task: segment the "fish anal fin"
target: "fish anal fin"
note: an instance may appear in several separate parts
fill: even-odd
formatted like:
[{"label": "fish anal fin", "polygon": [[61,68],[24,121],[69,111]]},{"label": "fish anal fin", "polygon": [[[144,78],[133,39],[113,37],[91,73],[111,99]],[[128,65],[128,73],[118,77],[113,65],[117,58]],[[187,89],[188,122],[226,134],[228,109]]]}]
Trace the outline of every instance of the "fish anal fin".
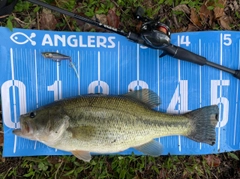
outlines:
[{"label": "fish anal fin", "polygon": [[91,158],[92,158],[90,152],[86,151],[76,150],[72,151],[71,151],[74,156],[81,160],[82,160],[86,162],[90,162]]},{"label": "fish anal fin", "polygon": [[134,148],[143,153],[148,155],[156,157],[161,155],[163,151],[163,147],[162,144],[154,140],[153,140],[149,142],[139,146],[135,147]]},{"label": "fish anal fin", "polygon": [[153,108],[159,106],[161,104],[161,100],[158,95],[154,92],[148,89],[140,89],[142,90],[137,90],[129,92],[123,95],[124,96],[126,96],[141,102],[150,107],[151,108]]}]

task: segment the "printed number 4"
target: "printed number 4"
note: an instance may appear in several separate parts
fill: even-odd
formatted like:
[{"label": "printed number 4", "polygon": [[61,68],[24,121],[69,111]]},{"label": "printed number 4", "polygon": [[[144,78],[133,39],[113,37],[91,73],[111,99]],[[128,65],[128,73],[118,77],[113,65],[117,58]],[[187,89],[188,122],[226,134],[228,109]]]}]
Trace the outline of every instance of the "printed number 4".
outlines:
[{"label": "printed number 4", "polygon": [[190,45],[189,36],[181,36],[180,44],[182,44],[188,46]]}]

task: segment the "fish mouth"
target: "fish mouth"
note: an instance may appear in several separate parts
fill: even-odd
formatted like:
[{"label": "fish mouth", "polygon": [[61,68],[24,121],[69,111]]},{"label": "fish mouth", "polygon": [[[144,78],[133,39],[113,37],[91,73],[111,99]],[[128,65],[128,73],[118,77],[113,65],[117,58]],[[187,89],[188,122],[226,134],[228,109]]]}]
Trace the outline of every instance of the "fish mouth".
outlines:
[{"label": "fish mouth", "polygon": [[21,128],[15,129],[11,132],[13,132],[13,134],[20,136],[25,136],[31,133],[31,129],[30,122],[26,120],[21,116],[20,117],[20,127]]},{"label": "fish mouth", "polygon": [[14,132],[12,133],[18,136],[21,136],[22,134],[22,130],[20,129],[15,129],[11,132]]}]

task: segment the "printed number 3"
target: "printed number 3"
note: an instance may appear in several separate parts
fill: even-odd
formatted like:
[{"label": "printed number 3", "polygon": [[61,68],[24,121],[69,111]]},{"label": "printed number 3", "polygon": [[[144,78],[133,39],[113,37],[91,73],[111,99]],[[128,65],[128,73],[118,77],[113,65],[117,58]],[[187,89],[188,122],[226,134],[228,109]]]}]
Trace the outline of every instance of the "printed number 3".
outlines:
[{"label": "printed number 3", "polygon": [[224,45],[229,46],[232,44],[231,34],[224,34],[223,38],[224,42],[223,41]]}]

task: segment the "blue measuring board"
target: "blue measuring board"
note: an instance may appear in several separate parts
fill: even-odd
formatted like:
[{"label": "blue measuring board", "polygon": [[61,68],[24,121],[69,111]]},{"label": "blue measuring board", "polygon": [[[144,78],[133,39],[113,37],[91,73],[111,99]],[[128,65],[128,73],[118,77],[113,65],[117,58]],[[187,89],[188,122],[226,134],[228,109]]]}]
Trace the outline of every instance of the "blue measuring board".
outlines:
[{"label": "blue measuring board", "polygon": [[[9,29],[1,27],[0,32],[0,82],[2,101],[2,107],[4,127],[4,156],[60,155],[69,153],[48,147],[43,144],[18,137],[12,134],[12,129],[20,127],[19,120],[20,115],[34,110],[39,107],[60,99],[89,93],[122,94],[134,89],[148,88],[156,92],[162,98],[162,103],[156,110],[169,113],[182,113],[212,104],[218,104],[220,109],[220,120],[216,128],[216,144],[212,146],[195,142],[183,136],[169,136],[158,139],[164,146],[164,155],[192,155],[207,154],[238,150],[240,149],[240,112],[239,95],[240,81],[229,74],[207,66],[201,66],[172,58],[168,56],[158,59],[162,51],[155,50],[130,42],[125,38],[115,34],[107,33],[62,32],[15,29],[11,32]],[[206,31],[208,32],[180,33],[172,34],[172,43],[187,49],[205,57],[211,61],[235,69],[240,69],[240,33],[227,31]],[[67,61],[56,62],[45,58],[40,53],[49,51],[57,52],[71,56],[79,75],[79,79]],[[126,155],[133,153],[141,155],[141,153],[133,149],[129,149],[120,153]]]}]

